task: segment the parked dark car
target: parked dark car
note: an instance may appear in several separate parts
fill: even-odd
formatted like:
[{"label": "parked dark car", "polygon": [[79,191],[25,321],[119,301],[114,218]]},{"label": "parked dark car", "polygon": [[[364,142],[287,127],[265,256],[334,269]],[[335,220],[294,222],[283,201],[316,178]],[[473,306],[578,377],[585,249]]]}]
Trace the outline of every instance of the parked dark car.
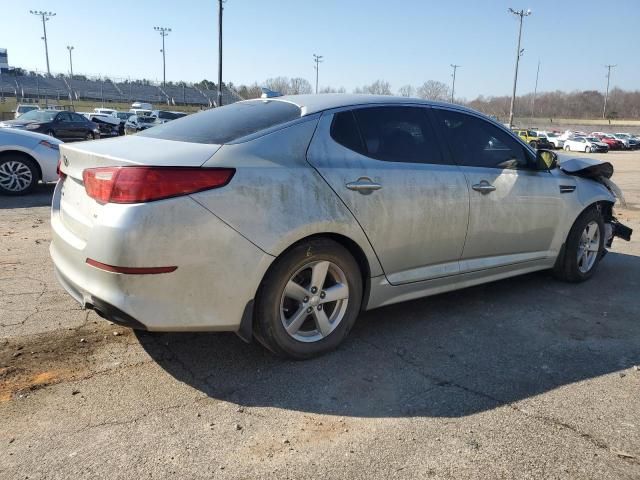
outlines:
[{"label": "parked dark car", "polygon": [[96,138],[100,138],[100,132],[98,126],[83,116],[74,112],[53,110],[34,110],[21,115],[18,119],[1,122],[0,127],[19,128],[34,132],[46,134],[65,141],[74,140],[88,140]]},{"label": "parked dark car", "polygon": [[100,131],[101,138],[117,137],[117,136],[121,135],[120,130],[120,121],[116,118],[112,116],[104,114],[87,113],[83,115],[97,125]]},{"label": "parked dark car", "polygon": [[160,123],[165,123],[169,121],[181,118],[187,115],[186,113],[160,110],[153,110],[151,115],[158,119]]},{"label": "parked dark car", "polygon": [[158,119],[152,116],[132,115],[127,121],[124,126],[126,135],[134,134],[140,131],[148,129],[161,123]]},{"label": "parked dark car", "polygon": [[131,112],[117,112],[113,115],[119,120],[120,124],[119,131],[119,135],[124,135],[125,133],[125,125],[129,118],[135,115],[135,113]]}]

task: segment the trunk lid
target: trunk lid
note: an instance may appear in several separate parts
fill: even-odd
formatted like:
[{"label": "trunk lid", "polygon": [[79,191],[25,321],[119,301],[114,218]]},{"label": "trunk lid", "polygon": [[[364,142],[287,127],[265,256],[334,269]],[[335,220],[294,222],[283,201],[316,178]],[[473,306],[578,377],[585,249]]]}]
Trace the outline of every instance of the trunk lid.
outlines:
[{"label": "trunk lid", "polygon": [[61,161],[60,169],[63,173],[78,180],[82,181],[82,172],[87,168],[113,166],[140,165],[161,166],[184,166],[195,167],[203,165],[221,146],[216,144],[205,144],[181,142],[132,135],[124,137],[76,143],[68,143],[60,145]]},{"label": "trunk lid", "polygon": [[205,163],[220,147],[220,145],[187,143],[134,136],[127,137],[60,145],[61,162],[60,169],[66,176],[59,184],[59,211],[54,212],[67,231],[73,235],[77,247],[82,248],[95,224],[102,221],[102,215],[106,206],[87,195],[83,181],[83,170],[95,167],[138,165],[163,166],[181,166],[198,167]]}]

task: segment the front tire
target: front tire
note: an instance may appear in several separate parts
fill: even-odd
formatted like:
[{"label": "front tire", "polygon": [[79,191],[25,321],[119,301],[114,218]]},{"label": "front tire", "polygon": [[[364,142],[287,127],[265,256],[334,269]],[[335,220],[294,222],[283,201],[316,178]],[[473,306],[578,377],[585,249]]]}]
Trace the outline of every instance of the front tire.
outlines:
[{"label": "front tire", "polygon": [[570,147],[569,145],[565,145],[564,148],[565,151],[570,151]]},{"label": "front tire", "polygon": [[316,239],[295,246],[276,261],[261,283],[256,300],[254,324],[254,334],[263,345],[277,355],[300,360],[314,357],[335,349],[346,337],[359,314],[362,298],[362,276],[357,263],[351,254],[341,245],[329,239]]},{"label": "front tire", "polygon": [[2,157],[0,160],[0,193],[13,196],[24,195],[30,193],[35,187],[39,179],[38,170],[33,160],[21,155],[10,154]]},{"label": "front tire", "polygon": [[599,211],[595,208],[590,208],[582,213],[576,220],[569,233],[562,256],[558,260],[554,269],[554,273],[559,279],[570,282],[581,282],[590,278],[595,272],[604,251],[605,232],[604,221]]}]

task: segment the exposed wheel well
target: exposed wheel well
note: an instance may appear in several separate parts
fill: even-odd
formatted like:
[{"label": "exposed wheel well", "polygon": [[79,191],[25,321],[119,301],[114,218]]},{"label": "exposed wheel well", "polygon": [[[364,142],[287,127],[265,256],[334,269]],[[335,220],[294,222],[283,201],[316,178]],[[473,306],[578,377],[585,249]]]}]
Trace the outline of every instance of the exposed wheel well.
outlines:
[{"label": "exposed wheel well", "polygon": [[36,159],[32,156],[22,151],[16,150],[8,150],[0,152],[0,160],[1,160],[8,156],[20,156],[24,158],[28,159],[33,162],[36,168],[38,176],[38,180],[42,180],[42,171],[40,166]]}]

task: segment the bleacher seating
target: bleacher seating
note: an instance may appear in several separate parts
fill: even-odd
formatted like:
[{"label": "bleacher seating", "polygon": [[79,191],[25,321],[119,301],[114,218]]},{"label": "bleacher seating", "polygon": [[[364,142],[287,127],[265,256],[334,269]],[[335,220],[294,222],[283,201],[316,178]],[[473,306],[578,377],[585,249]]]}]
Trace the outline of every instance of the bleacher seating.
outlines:
[{"label": "bleacher seating", "polygon": [[[51,77],[40,75],[28,75],[18,76],[5,74],[0,77],[0,91],[5,96],[15,96],[19,98],[47,98],[60,100],[71,97],[78,100],[93,100],[125,103],[139,101],[155,104],[160,108],[164,105],[190,105],[208,107],[216,104],[217,97],[217,90],[204,90],[193,87],[185,87],[173,85],[161,86],[134,81],[129,81],[113,83],[109,80],[102,80],[82,79],[79,75],[72,78],[67,76]],[[223,91],[223,104],[233,103],[242,99],[236,92],[224,86]]]}]

